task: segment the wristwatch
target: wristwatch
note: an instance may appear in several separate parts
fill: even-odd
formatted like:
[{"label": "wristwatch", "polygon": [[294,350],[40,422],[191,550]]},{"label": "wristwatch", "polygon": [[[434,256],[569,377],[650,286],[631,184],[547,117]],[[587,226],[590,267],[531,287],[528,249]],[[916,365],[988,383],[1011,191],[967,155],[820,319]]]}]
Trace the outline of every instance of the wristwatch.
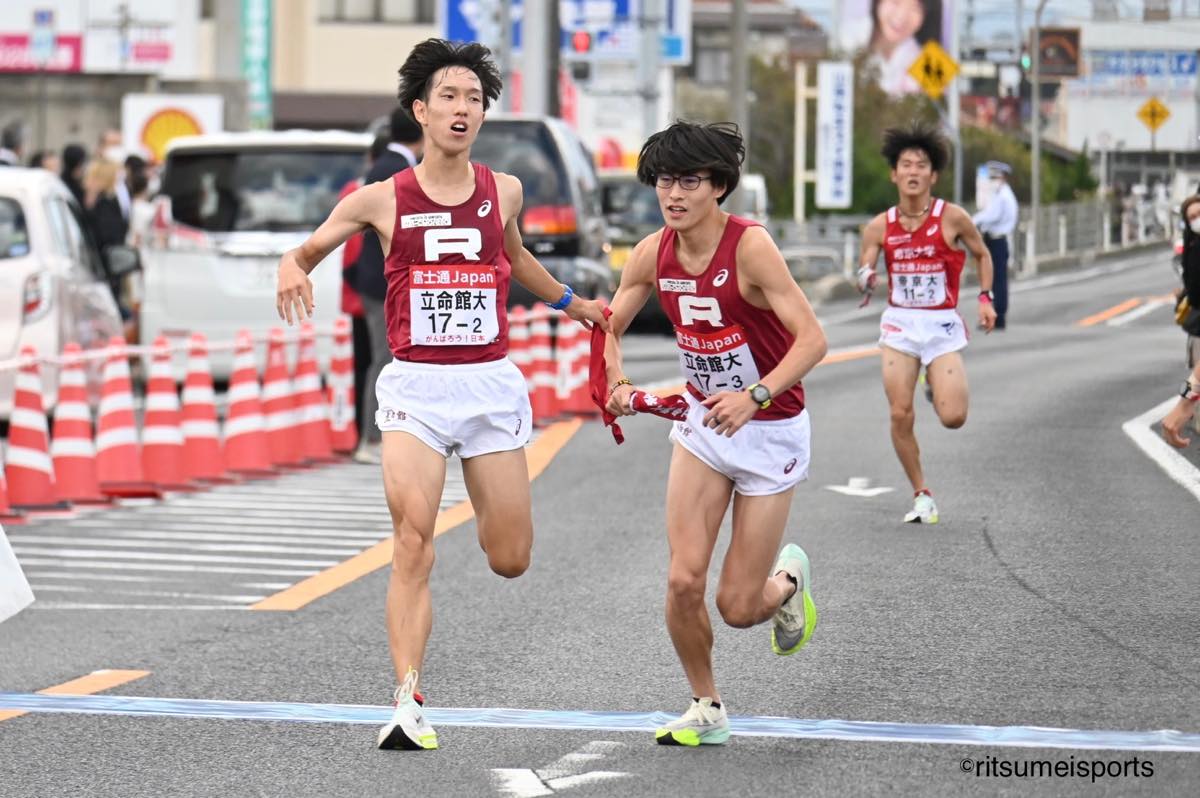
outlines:
[{"label": "wristwatch", "polygon": [[979,301],[993,302],[994,298],[991,290],[984,290],[979,292]]},{"label": "wristwatch", "polygon": [[752,399],[759,405],[760,409],[765,409],[769,408],[772,402],[771,392],[768,387],[759,383],[755,383],[747,389]]},{"label": "wristwatch", "polygon": [[1196,401],[1200,400],[1200,388],[1193,386],[1190,380],[1184,382],[1180,394],[1181,397],[1189,401]]}]

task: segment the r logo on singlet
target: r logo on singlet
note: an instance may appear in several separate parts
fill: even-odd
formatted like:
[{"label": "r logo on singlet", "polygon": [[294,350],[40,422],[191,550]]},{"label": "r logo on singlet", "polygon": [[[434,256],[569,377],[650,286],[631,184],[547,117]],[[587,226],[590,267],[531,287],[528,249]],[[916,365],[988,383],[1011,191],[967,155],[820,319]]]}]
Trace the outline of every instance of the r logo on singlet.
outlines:
[{"label": "r logo on singlet", "polygon": [[682,295],[678,298],[681,321],[682,325],[690,325],[697,320],[706,321],[715,326],[722,326],[722,314],[717,299],[713,297],[700,297],[689,295]]},{"label": "r logo on singlet", "polygon": [[713,286],[718,287],[723,286],[727,280],[729,275],[728,269],[723,269],[718,272],[713,281]]},{"label": "r logo on singlet", "polygon": [[425,259],[430,262],[436,262],[443,254],[458,254],[470,261],[478,261],[480,252],[482,248],[482,239],[480,231],[475,228],[432,228],[425,230],[424,238],[425,248]]}]

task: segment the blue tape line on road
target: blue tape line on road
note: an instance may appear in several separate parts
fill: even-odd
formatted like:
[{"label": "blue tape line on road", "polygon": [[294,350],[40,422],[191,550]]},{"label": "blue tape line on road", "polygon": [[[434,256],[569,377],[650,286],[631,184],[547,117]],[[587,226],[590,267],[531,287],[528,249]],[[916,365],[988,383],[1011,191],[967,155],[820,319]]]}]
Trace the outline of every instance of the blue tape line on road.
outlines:
[{"label": "blue tape line on road", "polygon": [[[1200,752],[1200,734],[1169,730],[1147,731],[1096,731],[1019,726],[1002,727],[833,720],[812,720],[776,717],[730,717],[734,735],[857,741],[928,743],[1013,747]],[[222,701],[96,695],[82,696],[0,693],[0,709],[48,712],[363,724],[381,725],[390,719],[392,711],[389,707],[357,705]],[[665,713],[561,711],[512,709],[429,708],[424,711],[431,724],[445,726],[529,728],[596,731],[650,732],[674,717]]]}]

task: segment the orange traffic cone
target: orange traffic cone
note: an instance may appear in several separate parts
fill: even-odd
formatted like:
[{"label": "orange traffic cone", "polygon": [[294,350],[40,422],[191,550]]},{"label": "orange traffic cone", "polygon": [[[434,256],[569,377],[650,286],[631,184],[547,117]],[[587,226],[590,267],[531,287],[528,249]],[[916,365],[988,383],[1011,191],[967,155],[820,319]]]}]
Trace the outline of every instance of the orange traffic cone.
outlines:
[{"label": "orange traffic cone", "polygon": [[240,330],[236,339],[233,372],[228,392],[229,405],[224,427],[224,467],[231,473],[252,478],[271,476],[276,473],[272,466],[264,422],[253,340],[248,330]]},{"label": "orange traffic cone", "polygon": [[356,399],[354,383],[354,357],[351,336],[351,324],[349,318],[343,315],[335,321],[333,346],[328,383],[328,405],[331,418],[331,444],[333,452],[348,453],[355,451],[358,439],[356,419]]},{"label": "orange traffic cone", "polygon": [[97,465],[101,491],[108,496],[136,498],[157,497],[161,495],[157,488],[144,478],[139,453],[139,441],[133,409],[132,389],[125,340],[118,335],[110,339],[108,358],[105,364],[96,439]]},{"label": "orange traffic cone", "polygon": [[508,312],[509,346],[509,358],[517,367],[528,384],[531,379],[531,354],[529,346],[529,322],[526,308],[517,305]]},{"label": "orange traffic cone", "polygon": [[162,490],[191,490],[195,488],[184,478],[183,455],[183,440],[177,384],[171,369],[171,353],[167,339],[162,335],[155,339],[152,349],[152,359],[147,387],[142,434],[142,462],[144,474]]},{"label": "orange traffic cone", "polygon": [[331,434],[328,409],[321,387],[321,380],[316,359],[315,329],[310,321],[301,324],[299,351],[293,381],[294,394],[297,398],[298,435],[303,459],[310,463],[333,462]]},{"label": "orange traffic cone", "polygon": [[532,390],[531,399],[534,423],[538,425],[548,423],[558,415],[559,410],[557,402],[555,364],[553,357],[550,324],[550,309],[543,305],[535,305],[531,310],[529,317],[529,347]]},{"label": "orange traffic cone", "polygon": [[205,336],[196,332],[190,339],[188,364],[182,396],[183,466],[185,479],[193,482],[226,483],[236,481],[226,475],[222,460],[213,386]]},{"label": "orange traffic cone", "polygon": [[273,328],[270,333],[266,366],[263,379],[263,410],[271,459],[275,465],[298,466],[303,464],[297,429],[295,399],[289,377],[285,349],[284,331],[280,328]]},{"label": "orange traffic cone", "polygon": [[19,509],[65,509],[69,506],[55,495],[53,466],[48,450],[48,426],[42,403],[42,388],[36,351],[32,346],[23,346],[20,353],[20,368],[16,378],[15,391],[10,419],[7,472],[8,488],[12,505]]},{"label": "orange traffic cone", "polygon": [[63,354],[64,362],[59,378],[59,393],[54,413],[53,432],[50,449],[55,475],[55,493],[60,500],[78,503],[106,504],[110,501],[99,491],[92,419],[87,397],[86,378],[84,373],[80,346],[73,342],[65,345]]},{"label": "orange traffic cone", "polygon": [[9,502],[8,497],[7,485],[4,474],[5,471],[2,447],[0,447],[0,522],[13,525],[24,523],[24,518],[21,512],[12,508]]}]

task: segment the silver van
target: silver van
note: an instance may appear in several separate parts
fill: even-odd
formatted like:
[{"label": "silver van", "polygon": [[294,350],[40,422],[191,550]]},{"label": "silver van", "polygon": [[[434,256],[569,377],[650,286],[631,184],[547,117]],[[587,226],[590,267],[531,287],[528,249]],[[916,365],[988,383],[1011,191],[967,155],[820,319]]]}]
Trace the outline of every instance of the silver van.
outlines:
[{"label": "silver van", "polygon": [[[328,217],[344,184],[363,175],[371,136],[363,133],[294,130],[210,134],[177,138],[168,146],[153,226],[143,252],[144,295],[140,315],[141,342],[150,343],[160,334],[179,341],[198,331],[206,335],[211,345],[233,341],[238,330],[246,327],[257,337],[282,324],[275,310],[276,274],[280,255],[300,244]],[[318,330],[331,325],[339,313],[341,289],[341,247],[312,274]],[[211,357],[214,379],[225,380],[231,372],[232,352],[218,348]],[[318,338],[318,358],[327,359],[330,346],[328,337]]]}]

